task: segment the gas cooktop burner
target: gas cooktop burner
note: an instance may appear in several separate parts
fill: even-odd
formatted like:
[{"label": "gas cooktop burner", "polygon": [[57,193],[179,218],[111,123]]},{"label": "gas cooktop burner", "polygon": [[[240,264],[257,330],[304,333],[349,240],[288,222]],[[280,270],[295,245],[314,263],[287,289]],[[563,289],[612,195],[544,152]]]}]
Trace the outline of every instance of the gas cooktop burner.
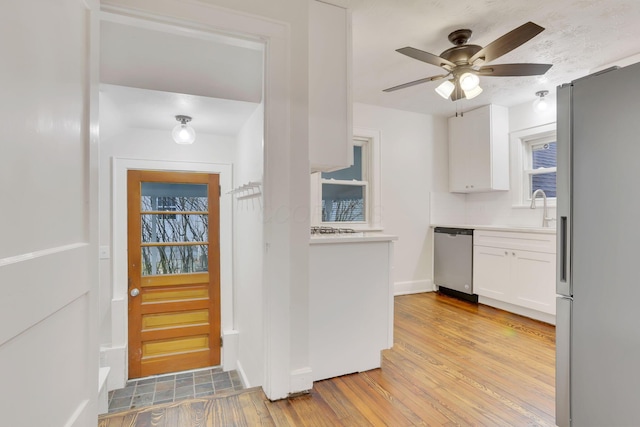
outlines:
[{"label": "gas cooktop burner", "polygon": [[348,228],[340,228],[321,226],[311,227],[311,235],[324,234],[345,234],[356,233],[356,230]]}]

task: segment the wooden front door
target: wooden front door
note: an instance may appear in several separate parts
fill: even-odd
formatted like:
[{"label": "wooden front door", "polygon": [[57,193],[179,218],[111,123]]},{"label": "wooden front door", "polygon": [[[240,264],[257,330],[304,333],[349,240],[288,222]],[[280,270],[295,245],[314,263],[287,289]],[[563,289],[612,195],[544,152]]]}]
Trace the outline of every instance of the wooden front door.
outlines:
[{"label": "wooden front door", "polygon": [[151,375],[219,365],[220,361],[220,272],[219,227],[219,176],[215,174],[185,173],[130,170],[128,174],[128,233],[129,317],[128,322],[129,344],[129,378],[137,378]]}]

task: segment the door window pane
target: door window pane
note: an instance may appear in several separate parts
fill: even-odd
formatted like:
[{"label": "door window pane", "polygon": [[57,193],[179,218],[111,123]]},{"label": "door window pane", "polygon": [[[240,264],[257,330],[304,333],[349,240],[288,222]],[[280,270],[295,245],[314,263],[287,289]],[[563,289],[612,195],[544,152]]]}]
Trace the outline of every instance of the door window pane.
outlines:
[{"label": "door window pane", "polygon": [[144,246],[141,248],[142,252],[142,276],[154,275],[173,274],[204,272],[208,271],[208,245],[184,245],[182,246]]},{"label": "door window pane", "polygon": [[143,182],[141,185],[141,211],[170,211],[204,212],[208,211],[208,188],[207,184],[179,184],[171,183]]},{"label": "door window pane", "polygon": [[154,243],[159,242],[163,243],[182,242],[208,242],[208,214],[142,214],[141,221],[142,243]]}]

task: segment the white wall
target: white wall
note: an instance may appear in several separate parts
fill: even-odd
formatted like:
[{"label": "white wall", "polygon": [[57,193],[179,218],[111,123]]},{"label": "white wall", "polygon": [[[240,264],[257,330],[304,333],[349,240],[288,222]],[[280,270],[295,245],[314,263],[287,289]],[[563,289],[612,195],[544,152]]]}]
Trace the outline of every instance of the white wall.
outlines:
[{"label": "white wall", "polygon": [[[542,226],[542,208],[533,210],[526,206],[514,206],[514,197],[513,190],[482,193],[459,194],[449,193],[446,187],[434,188],[435,193],[431,195],[433,204],[432,209],[432,224],[439,224],[503,225],[524,226]],[[547,96],[552,107],[543,113],[535,113],[532,107],[532,101],[509,108],[509,134],[556,122],[555,94]],[[555,219],[556,215],[555,207],[550,207],[549,216]],[[513,189],[516,184],[512,178],[509,186]],[[448,166],[448,160],[443,163]]]},{"label": "white wall", "polygon": [[429,213],[430,209],[429,194],[432,188],[445,186],[442,178],[446,175],[442,165],[446,146],[446,120],[428,115],[409,112],[356,103],[354,107],[353,118],[354,127],[372,129],[380,132],[381,154],[381,217],[385,233],[399,236],[394,248],[394,277],[396,293],[402,293],[432,290],[432,261]]},{"label": "white wall", "polygon": [[0,42],[0,56],[11,59],[0,66],[0,128],[6,131],[0,137],[0,196],[3,202],[0,229],[0,425],[16,427],[43,426],[85,427],[96,424],[98,385],[98,320],[95,308],[98,300],[97,231],[97,62],[94,53],[99,1],[64,0],[5,3],[0,19],[3,36]]},{"label": "white wall", "polygon": [[[261,187],[234,194],[234,209],[234,306],[234,324],[238,334],[238,369],[246,386],[252,387],[262,385],[264,374],[264,344],[262,276],[263,256],[263,224],[262,195],[251,196],[261,191]],[[263,177],[263,147],[264,107],[260,105],[246,123],[238,135],[236,149],[236,165],[234,169],[234,188],[251,182],[261,182]]]}]

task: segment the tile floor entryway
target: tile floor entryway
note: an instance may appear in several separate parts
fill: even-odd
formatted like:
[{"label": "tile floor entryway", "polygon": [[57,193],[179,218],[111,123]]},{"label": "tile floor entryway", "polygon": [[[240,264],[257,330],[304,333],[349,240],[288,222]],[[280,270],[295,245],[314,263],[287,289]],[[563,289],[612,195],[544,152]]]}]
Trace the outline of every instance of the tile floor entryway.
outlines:
[{"label": "tile floor entryway", "polygon": [[111,391],[109,393],[109,413],[158,404],[178,401],[189,398],[208,396],[221,392],[242,390],[243,386],[237,371],[223,372],[221,367],[210,369],[160,376],[128,381],[125,388]]}]

